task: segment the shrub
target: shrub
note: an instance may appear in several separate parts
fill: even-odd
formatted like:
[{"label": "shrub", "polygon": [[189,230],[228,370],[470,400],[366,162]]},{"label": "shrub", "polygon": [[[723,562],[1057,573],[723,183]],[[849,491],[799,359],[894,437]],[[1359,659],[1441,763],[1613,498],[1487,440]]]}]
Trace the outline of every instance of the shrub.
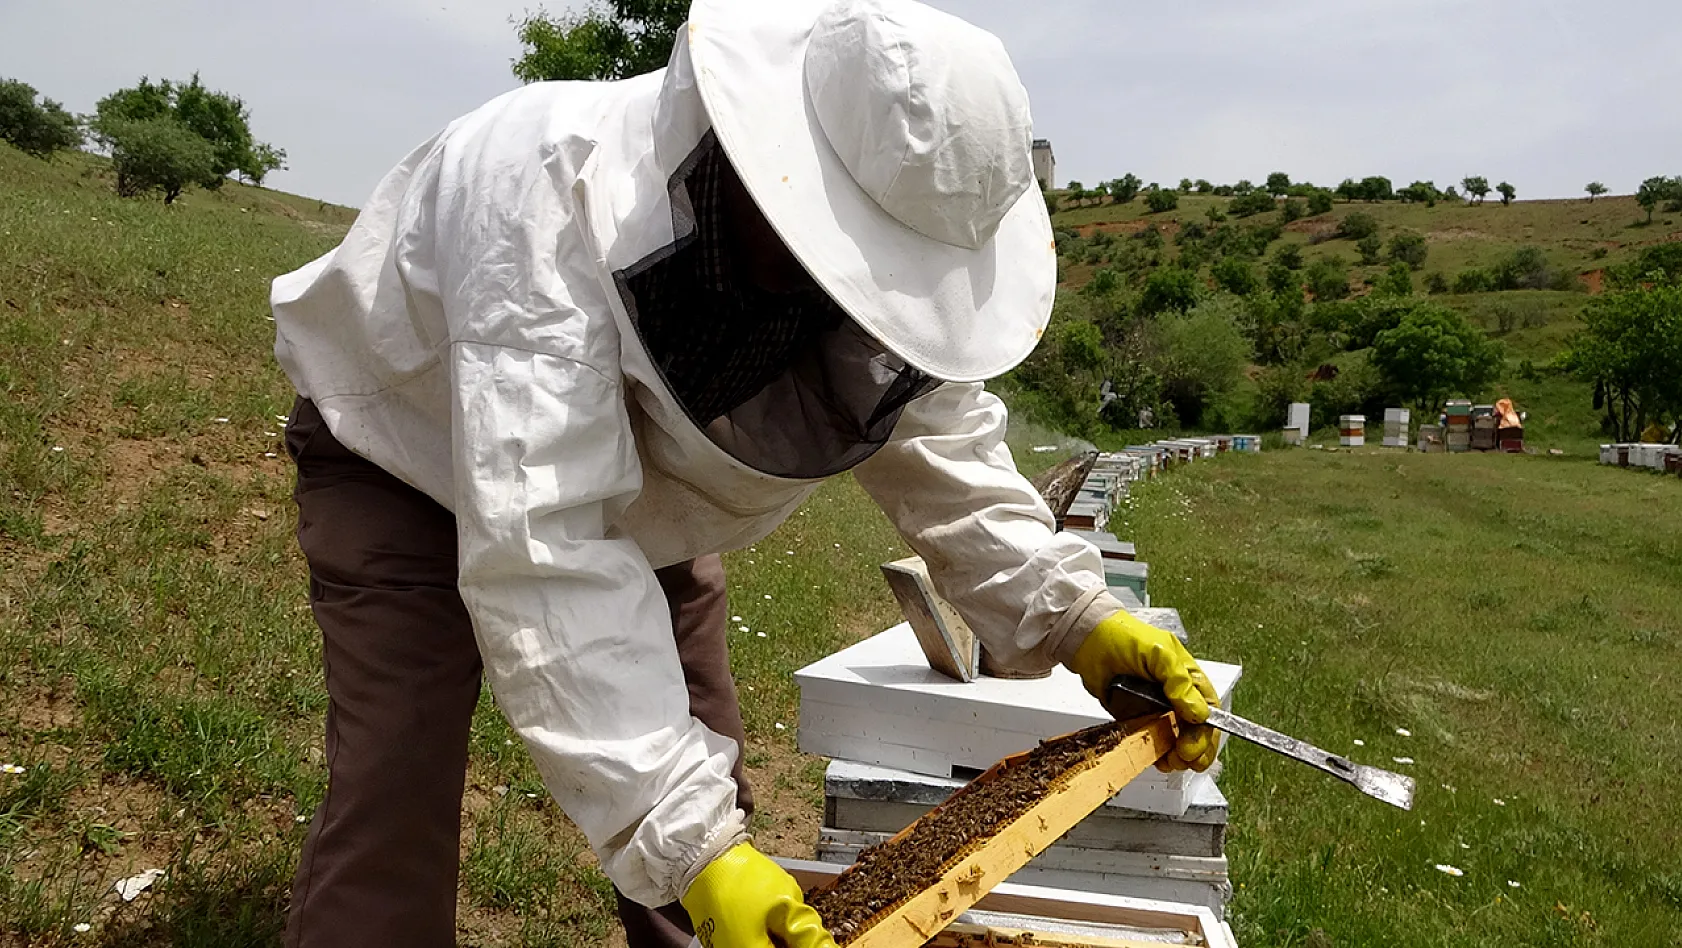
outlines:
[{"label": "shrub", "polygon": [[1373,233],[1362,237],[1355,243],[1362,265],[1373,265],[1378,263],[1383,247],[1383,242],[1377,234]]},{"label": "shrub", "polygon": [[1333,193],[1323,189],[1316,189],[1308,198],[1308,210],[1310,215],[1320,215],[1328,213],[1333,209]]},{"label": "shrub", "polygon": [[1413,295],[1413,287],[1410,267],[1405,263],[1399,261],[1392,263],[1384,275],[1374,283],[1374,292],[1379,295],[1404,297]]},{"label": "shrub", "polygon": [[1305,275],[1305,284],[1316,301],[1341,300],[1349,295],[1348,277],[1346,269],[1341,258],[1333,256],[1317,260],[1307,268]]},{"label": "shrub", "polygon": [[1305,216],[1306,210],[1302,201],[1293,198],[1285,200],[1280,207],[1283,222],[1288,223],[1298,220]]},{"label": "shrub", "polygon": [[1287,244],[1282,246],[1275,252],[1274,259],[1277,264],[1293,271],[1300,270],[1304,264],[1301,249],[1297,244]]},{"label": "shrub", "polygon": [[1495,289],[1495,281],[1488,271],[1477,268],[1470,268],[1457,275],[1453,287],[1453,293],[1458,294],[1466,294],[1487,292]]},{"label": "shrub", "polygon": [[1569,289],[1574,281],[1569,274],[1563,274],[1566,280],[1561,280],[1562,273],[1551,266],[1545,253],[1537,247],[1525,246],[1513,251],[1495,266],[1492,276],[1495,289],[1504,290],[1526,289],[1535,290],[1554,288]]},{"label": "shrub", "polygon": [[1390,260],[1404,263],[1414,271],[1422,268],[1428,256],[1428,246],[1424,237],[1416,232],[1406,231],[1394,235],[1387,246]]},{"label": "shrub", "polygon": [[1158,188],[1148,193],[1146,199],[1147,207],[1151,213],[1160,213],[1172,210],[1178,207],[1178,194],[1171,190]]},{"label": "shrub", "polygon": [[1186,312],[1164,316],[1150,327],[1151,361],[1163,383],[1165,395],[1183,424],[1198,426],[1212,403],[1238,388],[1253,348],[1238,324],[1243,315],[1243,304],[1227,296],[1203,301]]},{"label": "shrub", "polygon": [[1225,257],[1215,264],[1211,272],[1215,285],[1237,296],[1247,296],[1255,292],[1259,286],[1254,270],[1249,263],[1242,259],[1234,257]]},{"label": "shrub", "polygon": [[1138,310],[1141,315],[1150,316],[1172,311],[1184,312],[1196,305],[1201,294],[1201,286],[1194,272],[1178,267],[1165,267],[1153,271],[1147,279],[1138,303]]},{"label": "shrub", "polygon": [[1425,284],[1428,293],[1434,295],[1447,294],[1450,290],[1450,285],[1442,272],[1433,272],[1426,277]]},{"label": "shrub", "polygon": [[0,139],[35,157],[46,158],[58,151],[78,147],[83,143],[83,135],[79,123],[56,101],[43,98],[37,104],[35,88],[21,81],[0,79]]},{"label": "shrub", "polygon": [[1376,235],[1379,230],[1379,223],[1372,215],[1362,212],[1355,212],[1346,216],[1339,224],[1337,234],[1341,237],[1353,240],[1359,240],[1366,237]]},{"label": "shrub", "polygon": [[201,183],[213,175],[216,155],[213,145],[173,118],[158,118],[109,124],[104,131],[112,145],[113,162],[117,172],[117,191],[124,196],[135,196],[152,191],[163,192],[165,204],[172,203],[189,184]]}]

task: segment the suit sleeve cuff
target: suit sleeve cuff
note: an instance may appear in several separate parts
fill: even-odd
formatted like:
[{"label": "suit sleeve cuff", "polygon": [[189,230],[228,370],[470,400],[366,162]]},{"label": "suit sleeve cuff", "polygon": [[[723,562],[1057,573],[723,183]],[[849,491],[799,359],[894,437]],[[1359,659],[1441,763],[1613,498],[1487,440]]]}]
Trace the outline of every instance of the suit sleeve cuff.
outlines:
[{"label": "suit sleeve cuff", "polygon": [[1109,593],[1108,589],[1100,586],[1086,592],[1067,609],[1049,637],[1052,641],[1051,654],[1057,662],[1066,665],[1073,657],[1098,623],[1123,609],[1122,603]]}]

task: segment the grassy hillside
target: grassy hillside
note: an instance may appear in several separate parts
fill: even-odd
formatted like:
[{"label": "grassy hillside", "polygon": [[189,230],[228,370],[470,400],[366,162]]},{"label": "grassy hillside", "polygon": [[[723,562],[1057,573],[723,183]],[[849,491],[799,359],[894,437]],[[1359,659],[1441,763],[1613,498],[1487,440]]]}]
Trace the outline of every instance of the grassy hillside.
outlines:
[{"label": "grassy hillside", "polygon": [[[36,162],[0,145],[0,761],[23,768],[0,776],[0,946],[274,946],[303,824],[322,792],[322,682],[279,433],[292,396],[270,355],[267,280],[331,247],[352,217],[347,210],[257,189],[191,192],[176,206],[116,199],[98,161]],[[1412,755],[1423,784],[1420,813],[1402,816],[1244,746],[1228,751],[1236,914],[1245,945],[1660,945],[1682,921],[1675,768],[1682,737],[1661,709],[1679,671],[1676,538],[1651,526],[1682,514],[1678,482],[1555,459],[1280,452],[1182,471],[1143,490],[1120,524],[1153,563],[1153,597],[1186,611],[1198,653],[1246,664],[1239,708],[1341,750],[1364,738],[1369,761]],[[821,761],[798,754],[795,668],[889,624],[897,612],[876,567],[904,549],[853,481],[840,477],[766,543],[730,556],[733,663],[742,687],[758,843],[776,854],[809,855],[821,817]],[[486,698],[474,723],[464,831],[459,941],[472,946],[597,945],[615,938],[609,887]],[[118,901],[110,883],[150,867],[169,874],[132,904]],[[1458,880],[1435,872],[1438,861],[1467,870]]]},{"label": "grassy hillside", "polygon": [[[1530,368],[1543,367],[1563,349],[1590,294],[1601,292],[1605,269],[1630,261],[1646,246],[1682,240],[1682,215],[1660,211],[1650,224],[1632,196],[1584,200],[1519,201],[1509,206],[1443,201],[1433,207],[1395,202],[1337,202],[1330,212],[1285,223],[1279,212],[1226,220],[1227,225],[1246,228],[1283,223],[1283,234],[1268,247],[1265,263],[1291,247],[1300,253],[1305,268],[1324,258],[1337,257],[1347,265],[1354,294],[1360,295],[1383,276],[1389,262],[1363,266],[1353,240],[1337,237],[1340,223],[1355,213],[1373,216],[1385,243],[1399,233],[1421,234],[1428,251],[1423,267],[1412,275],[1415,292],[1424,296],[1434,278],[1451,288],[1467,270],[1491,271],[1523,247],[1542,251],[1550,268],[1562,275],[1564,289],[1430,294],[1430,299],[1456,309],[1505,346],[1507,360],[1501,377],[1487,397],[1511,397],[1532,416],[1527,427],[1532,444],[1578,452],[1592,451],[1602,435],[1587,386]],[[1187,228],[1211,228],[1210,211],[1226,214],[1231,198],[1180,194],[1177,209],[1151,214],[1142,196],[1128,204],[1087,202],[1074,207],[1065,199],[1052,221],[1060,233],[1089,240],[1097,233],[1128,239],[1152,228],[1163,237],[1159,258],[1164,265],[1180,259],[1179,238]],[[1078,246],[1072,254],[1064,240],[1063,290],[1079,290],[1115,255],[1107,248]]]}]

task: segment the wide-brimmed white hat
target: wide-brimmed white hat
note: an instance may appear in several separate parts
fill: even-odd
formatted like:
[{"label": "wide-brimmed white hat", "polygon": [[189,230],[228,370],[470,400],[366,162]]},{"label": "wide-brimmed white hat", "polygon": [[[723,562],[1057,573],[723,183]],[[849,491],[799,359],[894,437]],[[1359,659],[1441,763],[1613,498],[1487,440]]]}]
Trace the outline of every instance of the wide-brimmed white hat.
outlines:
[{"label": "wide-brimmed white hat", "polygon": [[912,0],[695,0],[686,37],[702,100],[721,145],[763,214],[806,269],[866,332],[915,368],[946,381],[977,381],[1008,371],[1032,351],[1049,318],[1056,283],[1056,259],[1049,219],[1031,168],[1032,131],[1027,95],[1000,41],[989,32]]}]

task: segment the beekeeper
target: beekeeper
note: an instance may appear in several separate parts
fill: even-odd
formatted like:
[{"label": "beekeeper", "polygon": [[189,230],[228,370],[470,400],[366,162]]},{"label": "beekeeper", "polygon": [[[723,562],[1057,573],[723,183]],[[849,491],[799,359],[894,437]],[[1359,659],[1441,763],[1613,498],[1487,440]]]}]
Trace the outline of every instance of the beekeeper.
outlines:
[{"label": "beekeeper", "polygon": [[912,0],[698,0],[665,71],[615,83],[535,83],[457,119],[384,178],[340,247],[273,285],[277,356],[300,395],[288,432],[313,609],[324,634],[329,782],[295,876],[287,945],[453,945],[461,801],[470,725],[482,671],[561,809],[577,824],[617,889],[631,945],[684,943],[691,925],[709,947],[832,944],[791,878],[753,848],[744,829],[751,801],[740,775],[743,732],[726,654],[724,584],[717,554],[764,538],[832,474],[852,469],[999,662],[1026,671],[1067,664],[1095,691],[1123,671],[1162,681],[1186,725],[1164,767],[1208,767],[1216,742],[1202,722],[1215,692],[1177,640],[1128,616],[1106,591],[1098,552],[1061,532],[1004,447],[1005,409],[980,383],[1013,367],[1033,349],[1048,320],[1057,275],[1051,229],[1031,171],[1028,98],[998,39]]}]

